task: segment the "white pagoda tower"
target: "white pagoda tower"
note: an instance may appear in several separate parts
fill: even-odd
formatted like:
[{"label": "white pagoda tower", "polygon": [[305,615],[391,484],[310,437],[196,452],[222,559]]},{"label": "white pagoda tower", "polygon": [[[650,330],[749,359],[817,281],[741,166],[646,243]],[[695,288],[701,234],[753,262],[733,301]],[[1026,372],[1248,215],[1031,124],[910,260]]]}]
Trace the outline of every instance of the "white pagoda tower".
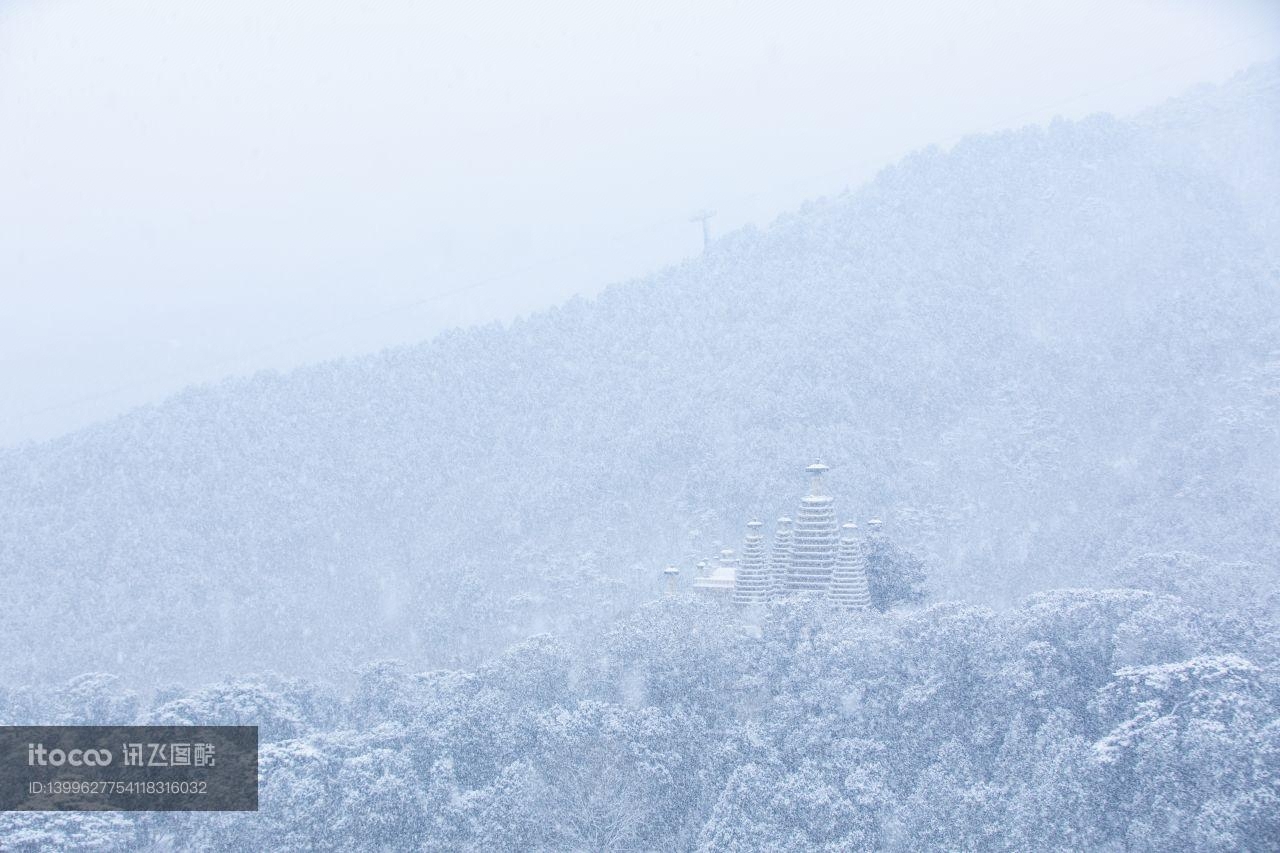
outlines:
[{"label": "white pagoda tower", "polygon": [[864,549],[857,536],[857,524],[848,521],[841,528],[841,536],[836,556],[836,563],[828,595],[829,599],[838,605],[846,608],[864,610],[870,609],[870,595],[867,577],[867,564]]},{"label": "white pagoda tower", "polygon": [[789,568],[792,542],[792,521],[789,517],[783,516],[778,519],[770,557],[770,576],[771,586],[770,591],[772,597],[780,597],[785,594],[786,576]]},{"label": "white pagoda tower", "polygon": [[679,569],[674,566],[668,566],[664,571],[664,575],[666,582],[665,593],[668,597],[676,594],[678,587],[678,583]]},{"label": "white pagoda tower", "polygon": [[819,461],[805,468],[811,478],[810,493],[804,497],[796,520],[789,565],[786,575],[785,589],[788,594],[801,593],[825,593],[829,587],[834,569],[837,545],[836,532],[837,525],[831,496],[826,494],[823,476],[830,468]]},{"label": "white pagoda tower", "polygon": [[743,605],[750,605],[762,603],[770,598],[772,591],[772,580],[769,566],[766,561],[763,535],[759,534],[763,524],[756,519],[747,524],[748,530],[743,550],[741,563],[737,573],[733,594],[733,603]]}]

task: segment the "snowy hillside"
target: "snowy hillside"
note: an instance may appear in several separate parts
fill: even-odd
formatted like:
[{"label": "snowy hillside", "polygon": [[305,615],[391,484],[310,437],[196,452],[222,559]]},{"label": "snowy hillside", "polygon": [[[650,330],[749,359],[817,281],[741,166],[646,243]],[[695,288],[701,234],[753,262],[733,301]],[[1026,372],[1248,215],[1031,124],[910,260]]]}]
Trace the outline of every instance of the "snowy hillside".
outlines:
[{"label": "snowy hillside", "polygon": [[[273,669],[289,673],[334,673],[376,657],[401,656],[429,666],[472,664],[533,633],[601,624],[658,594],[661,566],[738,544],[749,515],[773,517],[792,500],[798,468],[821,455],[840,505],[885,518],[887,531],[929,563],[933,595],[1002,607],[1037,589],[1110,581],[1116,566],[1145,552],[1193,551],[1212,561],[1258,563],[1273,585],[1280,560],[1280,307],[1273,194],[1255,191],[1263,149],[1238,145],[1239,162],[1200,152],[1201,126],[1275,129],[1277,65],[1131,120],[1104,117],[967,139],[950,151],[920,151],[857,190],[814,202],[763,229],[731,233],[685,264],[511,324],[452,332],[412,348],[198,388],[61,439],[0,452],[0,623],[8,640],[57,623],[39,657],[6,657],[0,671],[17,679],[58,678],[101,667],[142,682]],[[1261,181],[1276,183],[1274,151]]]}]

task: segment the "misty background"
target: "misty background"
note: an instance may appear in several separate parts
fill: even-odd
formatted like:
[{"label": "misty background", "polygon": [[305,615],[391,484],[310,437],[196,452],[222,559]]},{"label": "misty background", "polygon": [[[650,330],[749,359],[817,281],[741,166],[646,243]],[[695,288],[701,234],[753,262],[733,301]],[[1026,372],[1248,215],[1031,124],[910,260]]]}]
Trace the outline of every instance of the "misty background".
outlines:
[{"label": "misty background", "polygon": [[[1280,838],[1280,62],[1278,13],[1263,3],[1016,4],[818,7],[489,8],[414,4],[178,7],[0,0],[0,658],[0,724],[258,725],[260,810],[240,815],[0,812],[0,846],[17,851],[326,850],[991,850],[1266,851]],[[691,213],[717,209],[707,247]]]},{"label": "misty background", "polygon": [[0,445],[46,439],[202,381],[419,341],[449,327],[511,318],[700,253],[701,229],[687,220],[697,209],[714,208],[713,235],[769,221],[806,199],[855,187],[912,149],[980,132],[1105,111],[1130,114],[1202,82],[1216,82],[1280,49],[1280,8],[1266,2],[988,3],[962,9],[948,3],[772,5],[655,3],[629,9],[591,4],[334,3],[278,3],[167,4],[18,1],[0,7]]}]

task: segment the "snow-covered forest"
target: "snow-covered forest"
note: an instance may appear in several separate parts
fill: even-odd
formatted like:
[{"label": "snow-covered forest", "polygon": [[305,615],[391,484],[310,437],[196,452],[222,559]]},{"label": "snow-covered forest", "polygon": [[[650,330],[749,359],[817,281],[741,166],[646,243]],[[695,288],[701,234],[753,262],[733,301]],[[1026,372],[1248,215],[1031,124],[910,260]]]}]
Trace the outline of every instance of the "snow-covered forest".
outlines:
[{"label": "snow-covered forest", "polygon": [[[814,201],[765,229],[730,232],[681,265],[509,324],[454,331],[410,348],[207,385],[53,441],[0,450],[0,723],[223,723],[261,726],[261,812],[242,814],[0,815],[3,849],[851,850],[1266,850],[1280,847],[1280,152],[1280,64],[1270,64],[1131,117],[1104,116],[969,138],[949,150],[920,150],[857,189]],[[740,544],[748,518],[774,519],[795,504],[800,468],[818,456],[832,468],[829,485],[842,513],[883,519],[888,536],[925,567],[924,601],[853,613],[794,597],[745,611],[688,590],[695,561]],[[682,567],[677,594],[663,594],[663,567]]]},{"label": "snow-covered forest", "polygon": [[139,849],[716,850],[987,849],[1266,850],[1279,838],[1280,719],[1276,715],[1277,638],[1271,609],[1227,596],[1209,600],[1178,586],[1189,569],[1214,591],[1232,583],[1232,570],[1174,555],[1132,563],[1127,570],[1169,590],[1062,590],[1037,594],[1002,612],[957,602],[855,617],[803,601],[782,601],[753,621],[702,600],[679,596],[649,603],[619,621],[587,651],[545,635],[517,645],[473,671],[414,671],[403,662],[370,662],[349,694],[307,679],[255,676],[192,689],[165,688],[145,702],[110,675],[86,675],[53,691],[0,693],[6,718],[48,717],[52,705],[59,721],[254,722],[261,726],[262,811],[227,815],[3,816],[0,829],[12,849]]}]

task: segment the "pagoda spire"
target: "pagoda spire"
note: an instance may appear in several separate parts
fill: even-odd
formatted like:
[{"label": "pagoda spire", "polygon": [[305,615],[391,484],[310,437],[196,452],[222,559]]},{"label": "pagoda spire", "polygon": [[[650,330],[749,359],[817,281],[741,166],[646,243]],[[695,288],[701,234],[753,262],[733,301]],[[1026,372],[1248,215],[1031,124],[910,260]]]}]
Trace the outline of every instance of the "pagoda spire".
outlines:
[{"label": "pagoda spire", "polygon": [[857,524],[848,521],[841,527],[841,536],[837,552],[830,590],[828,596],[836,605],[850,609],[866,610],[870,608],[870,596],[867,578],[867,565],[864,550],[857,536]]},{"label": "pagoda spire", "polygon": [[747,524],[748,530],[744,545],[741,562],[736,578],[733,599],[735,604],[748,605],[762,603],[770,597],[772,584],[769,569],[765,559],[764,539],[759,530],[764,526],[757,520],[753,520]]},{"label": "pagoda spire", "polygon": [[806,467],[805,471],[810,475],[811,481],[810,496],[825,496],[825,487],[824,476],[826,472],[830,470],[828,466],[824,464],[819,460]]}]

